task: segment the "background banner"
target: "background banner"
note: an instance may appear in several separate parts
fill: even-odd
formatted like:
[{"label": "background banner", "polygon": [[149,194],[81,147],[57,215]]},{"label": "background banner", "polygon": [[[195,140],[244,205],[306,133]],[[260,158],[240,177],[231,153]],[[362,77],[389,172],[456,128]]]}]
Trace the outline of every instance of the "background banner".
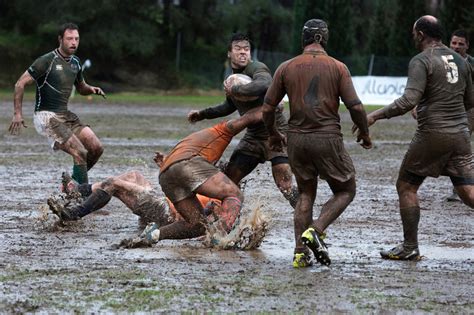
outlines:
[{"label": "background banner", "polygon": [[407,80],[407,77],[396,77],[374,76],[354,76],[352,78],[354,86],[359,97],[363,104],[364,105],[388,105],[403,94]]}]

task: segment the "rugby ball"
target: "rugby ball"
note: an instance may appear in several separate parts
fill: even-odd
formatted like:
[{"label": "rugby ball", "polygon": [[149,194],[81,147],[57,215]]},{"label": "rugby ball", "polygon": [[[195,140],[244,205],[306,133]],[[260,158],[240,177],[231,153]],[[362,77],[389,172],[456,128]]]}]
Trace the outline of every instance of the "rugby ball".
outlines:
[{"label": "rugby ball", "polygon": [[[233,74],[228,77],[224,82],[225,85],[229,85],[232,87],[235,85],[239,86],[241,85],[245,85],[250,83],[253,81],[251,77],[247,76],[248,75],[237,73],[239,74]],[[231,96],[231,98],[236,99],[236,100],[245,102],[248,101],[253,101],[258,99],[260,97],[256,96],[246,96],[241,95],[237,96]]]}]

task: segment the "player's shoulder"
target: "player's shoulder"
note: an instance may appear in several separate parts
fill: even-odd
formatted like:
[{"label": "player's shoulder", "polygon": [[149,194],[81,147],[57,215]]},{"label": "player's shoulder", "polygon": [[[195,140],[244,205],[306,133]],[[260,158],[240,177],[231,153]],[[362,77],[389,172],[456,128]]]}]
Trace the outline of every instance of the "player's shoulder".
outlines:
[{"label": "player's shoulder", "polygon": [[71,64],[76,64],[79,69],[82,69],[80,58],[75,55],[72,55],[71,58]]},{"label": "player's shoulder", "polygon": [[417,63],[419,62],[426,63],[430,61],[430,53],[426,50],[420,52],[411,58],[410,63],[411,64]]},{"label": "player's shoulder", "polygon": [[270,71],[266,64],[262,63],[264,62],[256,61],[251,61],[246,67],[243,73],[250,76],[251,77],[253,77],[253,74],[260,72],[266,72],[270,73]]},{"label": "player's shoulder", "polygon": [[344,62],[337,59],[328,55],[325,57],[327,57],[328,63],[332,63],[337,67],[340,69],[347,69],[347,67],[345,63]]},{"label": "player's shoulder", "polygon": [[469,64],[473,67],[474,67],[474,57],[470,56],[472,55],[467,55],[467,58],[466,59]]},{"label": "player's shoulder", "polygon": [[40,61],[47,61],[45,62],[52,61],[56,56],[56,54],[54,50],[49,52],[48,52],[40,56],[35,60]]}]

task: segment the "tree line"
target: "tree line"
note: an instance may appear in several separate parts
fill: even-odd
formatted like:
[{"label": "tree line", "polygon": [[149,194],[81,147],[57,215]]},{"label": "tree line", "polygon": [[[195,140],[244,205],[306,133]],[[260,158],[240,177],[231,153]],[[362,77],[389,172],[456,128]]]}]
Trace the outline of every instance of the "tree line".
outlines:
[{"label": "tree line", "polygon": [[225,68],[228,40],[233,32],[247,33],[252,40],[254,51],[253,56],[268,64],[272,70],[282,61],[298,54],[301,50],[300,36],[303,23],[310,18],[322,18],[328,22],[330,31],[327,53],[347,63],[353,75],[366,75],[370,56],[377,56],[372,73],[378,75],[405,75],[409,58],[416,53],[411,40],[411,30],[415,19],[425,14],[432,14],[441,19],[446,31],[444,43],[448,44],[450,32],[458,28],[463,28],[474,35],[474,2],[457,0],[207,0],[49,0],[40,2],[32,0],[0,0],[0,86],[10,87],[35,58],[57,47],[57,29],[60,24],[72,21],[80,26],[81,41],[78,55],[82,60],[91,59],[92,67],[85,73],[89,81],[105,82],[110,90],[119,88],[136,89],[212,88],[220,85]]}]

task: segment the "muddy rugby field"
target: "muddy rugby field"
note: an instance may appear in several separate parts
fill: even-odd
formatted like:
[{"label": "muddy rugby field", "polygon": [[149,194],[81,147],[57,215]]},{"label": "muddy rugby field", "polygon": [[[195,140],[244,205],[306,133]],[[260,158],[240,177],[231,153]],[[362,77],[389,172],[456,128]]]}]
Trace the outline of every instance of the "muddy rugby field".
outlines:
[{"label": "muddy rugby field", "polygon": [[[47,197],[58,190],[61,171],[71,171],[72,159],[63,152],[51,154],[45,140],[36,134],[32,122],[32,102],[24,102],[24,114],[29,128],[16,138],[6,133],[12,116],[12,102],[2,101],[0,105],[1,148],[0,153],[1,195],[0,236],[0,313],[147,312],[209,312],[386,313],[474,313],[473,272],[474,247],[473,211],[460,203],[447,203],[442,200],[450,191],[451,185],[448,178],[428,179],[419,191],[422,211],[419,240],[423,259],[418,262],[385,261],[379,258],[378,251],[397,244],[402,236],[395,185],[398,169],[416,126],[409,115],[377,123],[371,130],[375,146],[372,150],[365,150],[355,143],[350,131],[350,120],[347,112],[342,114],[344,140],[356,166],[358,190],[356,198],[343,214],[328,230],[329,251],[333,262],[331,267],[316,266],[296,271],[291,265],[293,249],[292,209],[274,186],[269,165],[261,165],[244,183],[245,202],[244,213],[259,205],[269,220],[269,232],[259,250],[247,251],[228,251],[206,248],[201,240],[163,241],[151,248],[131,249],[114,249],[120,240],[138,234],[137,217],[117,200],[113,200],[104,209],[77,222],[59,226],[55,217],[44,208]],[[189,125],[184,118],[193,105],[149,104],[114,104],[101,101],[97,103],[72,104],[71,109],[98,134],[105,146],[103,157],[89,174],[90,180],[95,181],[130,170],[138,170],[156,184],[158,172],[151,159],[155,150],[168,150],[179,138],[213,123],[208,121]],[[328,186],[320,181],[315,213],[330,195]],[[235,140],[225,154],[228,158]]]}]

